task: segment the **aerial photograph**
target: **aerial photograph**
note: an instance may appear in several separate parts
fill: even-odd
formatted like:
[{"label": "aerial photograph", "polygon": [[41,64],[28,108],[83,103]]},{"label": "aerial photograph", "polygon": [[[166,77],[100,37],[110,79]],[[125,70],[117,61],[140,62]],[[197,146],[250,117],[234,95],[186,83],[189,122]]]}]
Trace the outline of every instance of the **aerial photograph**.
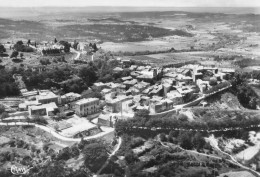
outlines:
[{"label": "aerial photograph", "polygon": [[260,0],[0,0],[0,177],[260,177]]}]

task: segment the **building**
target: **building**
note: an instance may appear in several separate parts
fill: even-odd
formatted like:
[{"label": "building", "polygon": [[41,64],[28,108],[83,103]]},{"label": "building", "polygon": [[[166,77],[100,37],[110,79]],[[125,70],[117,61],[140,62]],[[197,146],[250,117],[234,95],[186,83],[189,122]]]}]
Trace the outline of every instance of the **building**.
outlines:
[{"label": "building", "polygon": [[75,103],[75,111],[77,115],[82,117],[85,116],[91,115],[99,112],[99,99],[97,98],[87,98],[89,99],[85,99],[79,100],[79,101]]},{"label": "building", "polygon": [[18,107],[19,107],[19,111],[24,111],[28,110],[29,106],[37,106],[42,104],[40,102],[39,104],[37,100],[31,101],[27,101],[27,99],[24,103],[20,103]]},{"label": "building", "polygon": [[25,98],[27,98],[38,95],[38,91],[24,91],[26,92],[22,92],[22,96]]},{"label": "building", "polygon": [[58,107],[57,107],[56,103],[52,102],[52,103],[40,105],[38,106],[29,106],[28,111],[29,109],[29,115],[32,116],[37,116],[35,115],[42,116],[50,116],[55,115],[55,112],[58,111]]},{"label": "building", "polygon": [[167,98],[171,100],[172,102],[173,100],[173,105],[177,105],[182,104],[184,103],[183,98],[183,97],[177,90],[173,90],[167,93]]},{"label": "building", "polygon": [[98,116],[99,117],[91,121],[97,125],[102,126],[113,127],[115,121],[114,120],[110,114],[101,114]]},{"label": "building", "polygon": [[123,69],[119,67],[117,67],[113,69],[114,74],[115,73],[118,73],[123,71]]},{"label": "building", "polygon": [[61,104],[66,104],[70,102],[71,102],[81,99],[81,95],[76,93],[71,92],[69,93],[68,93],[64,95],[61,96],[60,101]]},{"label": "building", "polygon": [[106,110],[113,113],[117,113],[121,111],[122,111],[122,104],[123,102],[128,100],[132,100],[132,96],[120,95],[117,96],[112,98],[106,97]]},{"label": "building", "polygon": [[139,82],[133,86],[135,88],[139,90],[139,92],[142,92],[143,91],[150,86],[150,84],[146,82],[145,82],[141,81],[143,82]]},{"label": "building", "polygon": [[40,90],[39,95],[36,96],[36,99],[39,103],[43,104],[47,104],[52,102],[56,102],[54,103],[58,104],[58,96],[52,92],[47,90],[48,91],[41,91]]},{"label": "building", "polygon": [[154,114],[155,113],[159,113],[164,111],[169,110],[173,108],[173,101],[169,99],[162,99],[162,97],[153,97],[150,101],[150,106],[149,111],[150,109],[150,113]]},{"label": "building", "polygon": [[106,84],[102,82],[96,82],[98,83],[94,83],[93,85],[98,88],[102,90],[102,89],[106,88]]}]

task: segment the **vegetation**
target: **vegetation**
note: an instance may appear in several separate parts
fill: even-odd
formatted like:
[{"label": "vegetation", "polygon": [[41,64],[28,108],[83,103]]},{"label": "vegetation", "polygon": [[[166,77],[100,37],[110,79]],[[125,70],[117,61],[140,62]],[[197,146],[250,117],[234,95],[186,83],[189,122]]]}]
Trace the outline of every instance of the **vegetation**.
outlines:
[{"label": "vegetation", "polygon": [[0,42],[0,54],[4,53],[5,51],[6,53],[6,50],[4,46],[4,44],[3,46]]},{"label": "vegetation", "polygon": [[43,55],[51,55],[60,54],[61,52],[61,50],[59,49],[45,49],[47,50],[42,50]]},{"label": "vegetation", "polygon": [[90,36],[99,39],[103,41],[124,42],[126,41],[131,42],[147,40],[149,38],[153,38],[174,35],[191,37],[193,35],[192,34],[182,30],[171,30],[157,27],[140,25],[130,25],[108,24],[89,24],[87,25],[71,25],[63,26],[59,27],[59,30],[64,31],[66,31],[66,35],[72,37],[80,35],[81,36]]},{"label": "vegetation", "polygon": [[10,57],[11,58],[18,58],[16,57],[20,54],[19,53],[18,51],[13,51]]},{"label": "vegetation", "polygon": [[223,82],[215,86],[214,86],[208,90],[203,93],[207,94],[210,94],[218,91],[229,86],[231,86],[231,84],[230,83],[226,81],[227,82]]},{"label": "vegetation", "polygon": [[7,71],[4,69],[0,69],[0,97],[12,96],[16,96],[20,94],[20,93],[19,89],[12,76],[12,73]]},{"label": "vegetation", "polygon": [[256,109],[257,105],[260,105],[260,102],[259,97],[255,92],[247,83],[247,79],[251,78],[252,77],[256,79],[260,79],[260,73],[259,71],[255,71],[251,73],[245,73],[247,72],[241,73],[235,73],[235,75],[231,82],[232,82],[232,86],[231,90],[237,97],[240,103],[246,108],[252,109]]},{"label": "vegetation", "polygon": [[93,143],[91,144],[85,145],[84,150],[83,148],[83,153],[85,157],[85,166],[89,168],[91,171],[96,172],[99,170],[107,159],[108,158],[108,154],[105,146],[103,145],[105,144]]},{"label": "vegetation", "polygon": [[[186,121],[179,121],[177,117],[174,116],[170,117],[163,117],[159,119],[157,118],[150,118],[145,116],[143,117],[136,116],[130,120],[118,120],[115,126],[116,132],[119,134],[128,133],[133,134],[137,134],[146,137],[150,137],[154,136],[159,133],[164,132],[168,132],[175,129],[184,129],[203,130],[215,130],[224,131],[225,128],[230,128],[237,127],[244,128],[249,126],[256,125],[260,124],[260,120],[256,117],[252,117],[249,119],[244,119],[240,114],[236,115],[237,119],[214,119],[206,118],[206,116],[213,116],[205,114],[205,118],[201,121],[194,121],[190,122]],[[147,129],[134,128],[136,127],[146,127]],[[157,130],[151,130],[154,128],[161,128]]]},{"label": "vegetation", "polygon": [[14,50],[18,51],[19,52],[33,52],[34,51],[33,48],[30,47],[26,45],[24,45],[22,41],[18,41],[14,46]]}]

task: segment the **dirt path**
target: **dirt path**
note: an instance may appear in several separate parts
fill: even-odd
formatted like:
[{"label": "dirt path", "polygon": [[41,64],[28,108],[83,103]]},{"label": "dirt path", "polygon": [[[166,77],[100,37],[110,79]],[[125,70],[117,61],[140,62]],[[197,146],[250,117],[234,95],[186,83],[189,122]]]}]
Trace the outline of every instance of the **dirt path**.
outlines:
[{"label": "dirt path", "polygon": [[96,177],[98,176],[96,175],[99,175],[102,171],[105,167],[106,168],[109,163],[110,160],[113,155],[115,155],[115,154],[120,148],[122,143],[122,139],[123,138],[119,137],[118,144],[114,151],[109,155],[109,157],[104,164],[97,173],[98,174],[93,176]]}]

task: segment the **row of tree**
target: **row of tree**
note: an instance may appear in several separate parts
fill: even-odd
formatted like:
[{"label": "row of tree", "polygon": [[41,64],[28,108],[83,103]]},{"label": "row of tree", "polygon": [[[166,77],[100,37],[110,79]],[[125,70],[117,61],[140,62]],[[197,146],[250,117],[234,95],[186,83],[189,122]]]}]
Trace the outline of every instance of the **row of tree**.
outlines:
[{"label": "row of tree", "polygon": [[[118,120],[116,124],[115,125],[115,129],[118,134],[130,132],[135,133],[133,132],[138,133],[138,131],[142,131],[142,129],[134,128],[135,127],[146,127],[149,131],[147,132],[151,132],[153,128],[159,128],[164,129],[169,131],[172,129],[183,129],[187,130],[191,129],[196,130],[223,130],[226,128],[234,128],[239,127],[241,128],[258,125],[260,124],[260,120],[257,118],[244,119],[240,120],[234,119],[214,120],[210,120],[202,122],[198,122],[194,121],[193,122],[183,121],[178,120],[178,118],[174,116],[173,117],[159,118],[161,119],[155,118],[150,118],[148,114],[149,114],[149,111],[145,110],[139,110],[135,115],[133,119],[127,120]],[[156,134],[156,129],[155,132]],[[162,130],[157,130],[160,131]]]}]

